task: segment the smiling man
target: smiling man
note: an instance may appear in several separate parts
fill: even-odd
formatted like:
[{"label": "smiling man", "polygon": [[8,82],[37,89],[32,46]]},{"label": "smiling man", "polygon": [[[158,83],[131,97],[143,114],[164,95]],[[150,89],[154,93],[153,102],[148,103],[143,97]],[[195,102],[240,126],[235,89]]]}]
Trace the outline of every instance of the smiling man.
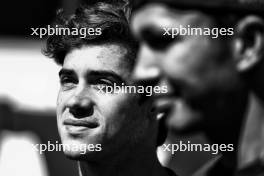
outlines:
[{"label": "smiling man", "polygon": [[[132,21],[132,28],[136,37],[141,41],[138,61],[134,76],[135,81],[158,85],[167,84],[170,88],[168,94],[157,97],[156,102],[157,107],[171,108],[171,117],[166,121],[171,130],[177,134],[195,134],[199,132],[204,132],[212,144],[234,144],[235,152],[223,152],[224,156],[204,172],[198,175],[226,176],[234,174],[235,168],[251,168],[249,175],[263,174],[264,132],[264,108],[263,104],[264,96],[263,72],[264,68],[264,24],[263,17],[264,1],[244,0],[213,0],[209,1],[199,0],[135,0]],[[237,149],[239,145],[239,139],[242,139],[242,148],[247,150],[240,151],[241,157],[237,160]],[[252,122],[250,126],[243,126],[243,121]],[[251,128],[250,132],[246,131],[247,127]]]},{"label": "smiling man", "polygon": [[58,26],[68,28],[86,28],[101,29],[101,35],[89,35],[85,38],[71,35],[67,36],[50,36],[47,42],[46,54],[54,59],[62,68],[59,73],[61,86],[57,101],[57,120],[59,132],[63,145],[72,146],[65,151],[65,155],[72,159],[79,161],[80,176],[169,176],[175,174],[168,169],[161,166],[156,155],[156,147],[161,144],[165,140],[158,137],[159,129],[158,112],[152,109],[150,101],[143,101],[139,95],[120,92],[102,92],[102,87],[125,84],[130,85],[129,77],[132,72],[137,50],[137,44],[130,33],[127,19],[125,14],[125,7],[120,3],[95,2],[77,9],[75,14],[68,19],[64,19],[60,18]]}]

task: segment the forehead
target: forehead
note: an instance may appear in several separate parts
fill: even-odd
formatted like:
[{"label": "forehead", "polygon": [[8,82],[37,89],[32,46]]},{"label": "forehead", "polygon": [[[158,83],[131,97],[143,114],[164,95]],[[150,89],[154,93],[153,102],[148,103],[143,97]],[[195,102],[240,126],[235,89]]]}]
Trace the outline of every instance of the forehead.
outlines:
[{"label": "forehead", "polygon": [[149,3],[136,11],[133,16],[134,22],[140,23],[140,22],[144,23],[148,23],[154,25],[158,25],[164,27],[177,27],[177,25],[201,25],[212,22],[210,21],[213,19],[209,16],[197,10],[182,10],[174,8],[172,8],[163,4],[155,3]]},{"label": "forehead", "polygon": [[63,68],[71,69],[77,72],[84,72],[88,70],[104,70],[121,71],[125,62],[125,58],[127,54],[127,50],[124,46],[117,44],[106,44],[102,45],[87,45],[73,50],[66,55],[63,65]]}]

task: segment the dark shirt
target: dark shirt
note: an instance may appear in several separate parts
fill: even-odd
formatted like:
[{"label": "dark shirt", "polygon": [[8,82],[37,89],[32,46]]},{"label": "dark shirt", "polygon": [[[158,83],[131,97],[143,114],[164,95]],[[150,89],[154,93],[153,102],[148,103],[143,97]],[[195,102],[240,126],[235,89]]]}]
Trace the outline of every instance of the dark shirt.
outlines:
[{"label": "dark shirt", "polygon": [[236,176],[264,176],[264,163],[261,162],[261,161],[257,161],[253,163],[246,167],[242,169],[237,172]]},{"label": "dark shirt", "polygon": [[171,169],[167,168],[166,167],[167,172],[169,175],[170,176],[177,176]]}]

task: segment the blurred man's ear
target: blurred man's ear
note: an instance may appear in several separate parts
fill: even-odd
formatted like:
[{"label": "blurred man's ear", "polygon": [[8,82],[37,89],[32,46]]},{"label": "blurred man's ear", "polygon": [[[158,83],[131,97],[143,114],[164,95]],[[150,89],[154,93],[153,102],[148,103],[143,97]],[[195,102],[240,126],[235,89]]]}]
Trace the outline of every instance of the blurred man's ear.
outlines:
[{"label": "blurred man's ear", "polygon": [[264,21],[260,17],[254,16],[248,16],[238,21],[236,29],[236,36],[234,42],[234,46],[236,62],[237,69],[241,72],[244,72],[251,69],[253,67],[260,62],[261,59],[263,59],[264,53]]}]

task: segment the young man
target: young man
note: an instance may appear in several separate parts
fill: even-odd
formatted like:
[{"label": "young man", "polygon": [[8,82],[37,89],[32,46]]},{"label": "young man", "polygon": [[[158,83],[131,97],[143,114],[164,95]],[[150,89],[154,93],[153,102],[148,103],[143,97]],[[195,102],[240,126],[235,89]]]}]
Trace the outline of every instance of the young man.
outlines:
[{"label": "young man", "polygon": [[[237,148],[240,138],[243,119],[254,121],[257,133],[257,137],[250,132],[244,132],[242,138],[249,141],[242,143],[242,148],[248,150],[241,152],[243,160],[237,161],[236,152],[225,152],[223,157],[212,167],[205,172],[200,173],[200,175],[224,176],[233,175],[235,167],[244,168],[251,165],[258,166],[259,169],[251,169],[249,175],[260,174],[263,170],[261,164],[264,160],[264,135],[263,131],[264,127],[264,108],[263,104],[264,96],[264,82],[263,78],[264,62],[264,22],[262,18],[264,6],[264,1],[217,0],[213,1],[191,0],[169,0],[163,1],[159,0],[147,1],[135,0],[134,5],[134,15],[132,21],[132,28],[135,35],[142,41],[140,46],[139,59],[135,70],[134,79],[139,82],[149,82],[149,84],[168,84],[171,90],[167,95],[157,96],[156,103],[158,107],[174,107],[168,120],[168,124],[175,133],[180,134],[195,133],[199,131],[203,131],[212,143],[221,144],[233,144]],[[186,32],[179,33],[180,28]]]},{"label": "young man", "polygon": [[132,72],[134,62],[136,57],[137,45],[129,31],[128,22],[122,4],[117,2],[94,2],[77,9],[75,14],[68,19],[63,19],[60,15],[59,23],[54,24],[62,28],[77,28],[79,31],[84,28],[91,33],[84,37],[80,35],[56,35],[50,36],[47,42],[46,54],[51,57],[63,67],[59,73],[61,86],[57,101],[57,120],[59,132],[63,145],[72,147],[65,150],[65,154],[70,158],[79,162],[79,171],[81,176],[166,176],[175,175],[173,172],[161,166],[156,155],[156,147],[163,142],[158,142],[159,125],[158,116],[158,112],[152,109],[150,101],[143,101],[141,96],[133,93],[115,92],[106,92],[107,89],[116,85],[130,85],[129,78]]}]

